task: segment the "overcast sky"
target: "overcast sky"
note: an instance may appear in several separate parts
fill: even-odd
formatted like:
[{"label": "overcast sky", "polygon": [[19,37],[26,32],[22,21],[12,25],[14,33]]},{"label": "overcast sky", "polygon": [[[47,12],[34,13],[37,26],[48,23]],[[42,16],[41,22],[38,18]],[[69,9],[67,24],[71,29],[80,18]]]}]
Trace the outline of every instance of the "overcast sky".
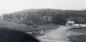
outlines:
[{"label": "overcast sky", "polygon": [[48,8],[61,9],[65,9],[72,10],[70,9],[75,10],[77,10],[86,9],[86,0],[0,0],[0,14],[11,13],[17,11],[19,11],[27,9],[35,9]]}]

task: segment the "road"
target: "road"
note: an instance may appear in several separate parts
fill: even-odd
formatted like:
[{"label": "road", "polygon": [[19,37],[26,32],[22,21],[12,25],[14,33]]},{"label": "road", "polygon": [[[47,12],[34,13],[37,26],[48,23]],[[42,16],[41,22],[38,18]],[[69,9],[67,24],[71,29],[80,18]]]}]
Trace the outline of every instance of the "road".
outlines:
[{"label": "road", "polygon": [[69,42],[67,38],[68,35],[67,30],[72,27],[62,26],[60,26],[60,27],[51,31],[47,33],[43,36],[37,37],[41,42]]}]

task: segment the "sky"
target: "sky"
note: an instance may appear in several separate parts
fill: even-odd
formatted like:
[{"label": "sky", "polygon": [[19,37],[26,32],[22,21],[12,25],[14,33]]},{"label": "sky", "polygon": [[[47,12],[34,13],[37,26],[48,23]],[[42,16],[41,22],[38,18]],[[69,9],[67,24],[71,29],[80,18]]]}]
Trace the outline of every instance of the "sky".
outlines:
[{"label": "sky", "polygon": [[47,8],[56,9],[71,10],[81,10],[86,9],[86,0],[0,0],[0,15],[8,13],[16,12],[28,9],[43,9]]}]

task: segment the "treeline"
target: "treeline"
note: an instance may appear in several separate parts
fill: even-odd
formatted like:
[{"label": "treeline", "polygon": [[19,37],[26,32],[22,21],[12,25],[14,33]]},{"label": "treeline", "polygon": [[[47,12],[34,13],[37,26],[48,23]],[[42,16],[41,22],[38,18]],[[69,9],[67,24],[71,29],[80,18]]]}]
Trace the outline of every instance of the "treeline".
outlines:
[{"label": "treeline", "polygon": [[4,14],[3,17],[3,19],[10,22],[20,23],[21,24],[33,25],[37,24],[35,25],[47,24],[51,24],[49,23],[54,24],[64,25],[66,22],[68,18],[73,17],[82,17],[86,18],[86,10],[65,10],[51,9],[28,9],[30,10],[26,10],[19,12],[12,13],[8,14]]}]

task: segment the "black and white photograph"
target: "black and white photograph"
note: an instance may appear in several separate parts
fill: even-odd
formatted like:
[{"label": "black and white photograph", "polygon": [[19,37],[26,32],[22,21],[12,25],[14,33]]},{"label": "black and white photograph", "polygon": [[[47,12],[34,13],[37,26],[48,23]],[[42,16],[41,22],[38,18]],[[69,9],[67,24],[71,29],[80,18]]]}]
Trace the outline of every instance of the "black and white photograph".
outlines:
[{"label": "black and white photograph", "polygon": [[86,42],[86,0],[0,0],[0,42]]}]

